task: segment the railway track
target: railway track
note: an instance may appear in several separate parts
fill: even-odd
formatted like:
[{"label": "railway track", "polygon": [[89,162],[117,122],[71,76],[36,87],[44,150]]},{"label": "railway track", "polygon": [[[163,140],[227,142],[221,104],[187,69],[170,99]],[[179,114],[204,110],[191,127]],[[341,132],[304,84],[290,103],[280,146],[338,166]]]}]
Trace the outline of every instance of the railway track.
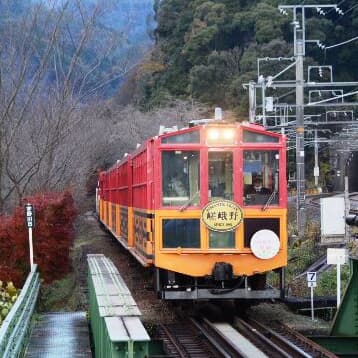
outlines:
[{"label": "railway track", "polygon": [[325,358],[337,358],[334,354],[326,350],[290,328],[276,321],[270,328],[250,318],[243,319],[236,317],[233,325],[224,322],[214,323],[204,318],[191,320],[179,323],[158,326],[157,338],[162,340],[165,352],[168,357],[178,358],[193,357],[198,358],[217,357],[234,358],[239,357],[254,358],[292,358],[299,357],[310,358],[314,357]]},{"label": "railway track", "polygon": [[189,321],[171,324],[160,324],[157,329],[156,338],[162,340],[165,353],[170,357],[177,358],[195,357],[202,358],[210,358],[221,357],[222,352],[219,351],[205,336],[194,320],[189,320]]},{"label": "railway track", "polygon": [[336,355],[328,351],[287,326],[277,322],[273,323],[268,327],[251,318],[246,319],[236,318],[235,321],[235,326],[249,337],[268,357],[279,358],[283,357],[288,358],[303,357],[307,358],[318,357],[336,358]]},{"label": "railway track", "polygon": [[[307,205],[318,209],[320,208],[320,199],[324,197],[342,196],[345,194],[341,193],[336,193],[329,195],[325,194],[316,196],[314,197],[310,197],[307,202]],[[358,193],[356,192],[352,192],[354,193],[349,193],[349,198],[351,207],[350,209],[350,213],[353,214],[358,214]]]}]

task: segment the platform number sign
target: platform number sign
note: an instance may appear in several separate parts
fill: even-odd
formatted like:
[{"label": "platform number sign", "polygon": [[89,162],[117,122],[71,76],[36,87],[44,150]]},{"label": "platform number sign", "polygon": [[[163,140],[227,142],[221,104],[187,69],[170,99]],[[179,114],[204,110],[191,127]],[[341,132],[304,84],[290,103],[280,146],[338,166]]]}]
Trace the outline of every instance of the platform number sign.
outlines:
[{"label": "platform number sign", "polygon": [[317,283],[317,273],[315,272],[307,272],[307,281],[308,287],[316,287]]},{"label": "platform number sign", "polygon": [[35,214],[33,205],[29,204],[26,204],[25,207],[25,216],[27,228],[30,229],[34,228],[35,224]]}]

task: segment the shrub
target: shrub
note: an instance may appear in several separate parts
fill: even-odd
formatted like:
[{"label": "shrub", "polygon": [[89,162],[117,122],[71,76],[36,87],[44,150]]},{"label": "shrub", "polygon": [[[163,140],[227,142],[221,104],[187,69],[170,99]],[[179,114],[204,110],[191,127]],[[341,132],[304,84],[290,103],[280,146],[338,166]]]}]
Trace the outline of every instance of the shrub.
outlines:
[{"label": "shrub", "polygon": [[[33,230],[34,262],[38,265],[41,276],[47,284],[63,277],[70,269],[70,260],[69,256],[70,248],[73,242],[74,232],[73,224],[76,216],[76,212],[72,195],[68,191],[61,193],[51,193],[41,194],[26,198],[23,203],[29,202],[35,207],[35,226]],[[24,210],[23,206],[16,208],[13,216],[1,216],[0,221],[0,280],[9,281],[13,281],[18,287],[23,283],[30,269],[29,256],[28,233],[25,223]]]}]

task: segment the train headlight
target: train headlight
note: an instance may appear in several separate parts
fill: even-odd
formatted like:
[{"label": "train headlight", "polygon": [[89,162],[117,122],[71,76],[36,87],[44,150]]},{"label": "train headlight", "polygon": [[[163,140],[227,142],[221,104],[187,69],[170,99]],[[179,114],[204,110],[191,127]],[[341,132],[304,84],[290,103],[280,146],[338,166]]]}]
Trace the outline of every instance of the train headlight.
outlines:
[{"label": "train headlight", "polygon": [[214,141],[218,140],[220,135],[220,134],[219,130],[215,129],[210,129],[209,131],[208,129],[207,135],[209,140]]},{"label": "train headlight", "polygon": [[250,243],[250,247],[252,251],[255,256],[261,259],[270,259],[277,255],[280,246],[280,242],[278,237],[275,232],[270,230],[264,229],[256,232],[252,237]]},{"label": "train headlight", "polygon": [[232,129],[225,129],[223,132],[223,137],[225,140],[229,140],[233,139],[235,135],[235,131]]},{"label": "train headlight", "polygon": [[234,144],[235,142],[235,128],[223,128],[217,127],[215,128],[209,128],[207,131],[207,143],[210,144]]}]

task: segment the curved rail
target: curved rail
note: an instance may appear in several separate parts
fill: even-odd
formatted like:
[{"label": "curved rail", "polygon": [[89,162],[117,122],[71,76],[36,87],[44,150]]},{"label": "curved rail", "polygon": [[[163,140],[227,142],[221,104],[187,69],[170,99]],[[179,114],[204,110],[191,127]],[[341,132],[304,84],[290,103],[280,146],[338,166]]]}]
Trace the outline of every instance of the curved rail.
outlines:
[{"label": "curved rail", "polygon": [[20,354],[24,347],[25,340],[28,332],[32,316],[36,303],[40,285],[39,273],[37,271],[37,265],[34,265],[30,273],[27,278],[19,296],[13,306],[0,328],[0,357],[4,358],[11,357],[16,357]]},{"label": "curved rail", "polygon": [[229,358],[230,356],[225,354],[218,344],[212,341],[203,330],[196,320],[192,319],[172,324],[160,324],[158,328],[158,338],[162,340],[164,345],[164,350],[168,356],[178,358],[194,357],[211,358],[222,357]]},{"label": "curved rail", "polygon": [[337,358],[337,356],[293,330],[287,326],[277,322],[268,327],[257,321],[251,318],[244,320],[240,318],[236,318],[235,323],[239,329],[245,330],[252,341],[259,345],[265,353],[271,356],[288,358],[289,357],[300,357],[307,358],[316,357]]}]

